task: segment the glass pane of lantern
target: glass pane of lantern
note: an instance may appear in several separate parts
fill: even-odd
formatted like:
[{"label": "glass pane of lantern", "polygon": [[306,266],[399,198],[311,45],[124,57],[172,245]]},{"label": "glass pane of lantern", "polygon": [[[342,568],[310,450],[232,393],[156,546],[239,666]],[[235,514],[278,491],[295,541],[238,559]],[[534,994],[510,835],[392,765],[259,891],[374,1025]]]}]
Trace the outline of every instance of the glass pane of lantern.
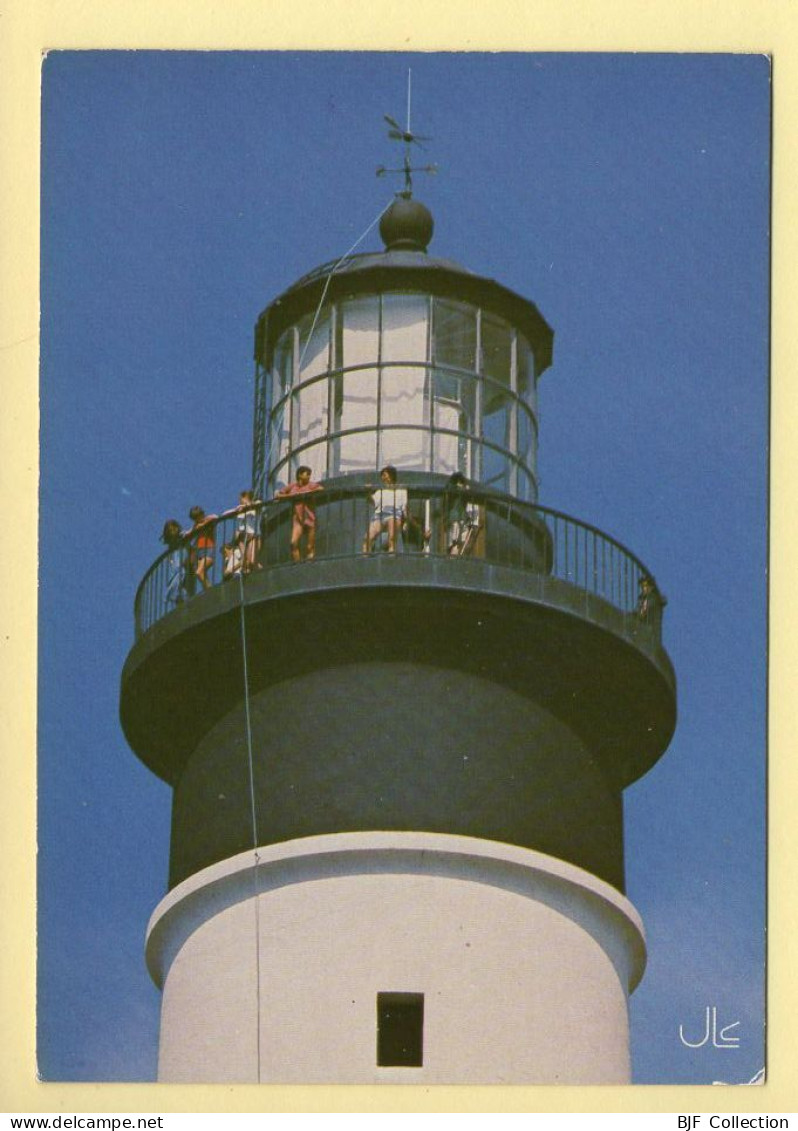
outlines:
[{"label": "glass pane of lantern", "polygon": [[276,404],[290,387],[292,382],[293,360],[293,351],[294,331],[292,327],[283,333],[279,339],[274,352],[272,367],[272,404]]},{"label": "glass pane of lantern", "polygon": [[381,381],[381,425],[406,424],[429,426],[429,404],[427,387],[428,369],[419,366],[383,367]]},{"label": "glass pane of lantern", "polygon": [[292,418],[293,432],[292,447],[296,447],[313,439],[326,435],[328,428],[328,380],[326,376],[300,387],[293,395],[293,414]]},{"label": "glass pane of lantern", "polygon": [[429,429],[394,429],[382,430],[380,434],[380,450],[379,461],[381,465],[390,464],[399,469],[427,470],[429,465],[429,446],[430,436]]},{"label": "glass pane of lantern", "polygon": [[483,373],[509,386],[510,378],[511,356],[511,330],[508,324],[492,315],[483,313],[482,322],[482,347]]},{"label": "glass pane of lantern", "polygon": [[374,363],[378,360],[379,334],[379,301],[376,296],[346,302],[340,307],[339,328],[339,342],[337,366],[344,367]]},{"label": "glass pane of lantern", "polygon": [[433,360],[440,365],[446,365],[476,371],[476,309],[465,305],[435,299],[433,321]]},{"label": "glass pane of lantern", "polygon": [[299,350],[300,364],[299,381],[303,382],[316,375],[328,371],[329,365],[330,310],[320,313],[316,319],[312,334],[308,339],[314,322],[314,316],[308,315],[299,322]]},{"label": "glass pane of lantern", "polygon": [[509,488],[509,461],[507,456],[483,443],[482,456],[482,474],[481,479],[483,484],[491,489],[506,492]]},{"label": "glass pane of lantern", "polygon": [[531,349],[526,341],[522,336],[518,335],[517,343],[518,385],[519,394],[529,406],[534,415],[537,411],[537,389],[534,371],[534,357]]},{"label": "glass pane of lantern", "polygon": [[403,294],[383,295],[382,361],[427,361],[428,298],[423,295]]}]

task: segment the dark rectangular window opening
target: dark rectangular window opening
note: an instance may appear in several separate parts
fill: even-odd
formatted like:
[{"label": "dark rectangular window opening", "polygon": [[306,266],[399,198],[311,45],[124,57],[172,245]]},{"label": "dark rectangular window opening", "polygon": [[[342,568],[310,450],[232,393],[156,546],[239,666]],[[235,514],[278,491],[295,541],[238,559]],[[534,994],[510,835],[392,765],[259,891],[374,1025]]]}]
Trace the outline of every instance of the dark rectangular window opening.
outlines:
[{"label": "dark rectangular window opening", "polygon": [[377,1066],[393,1066],[418,1067],[423,1066],[423,1040],[424,994],[403,992],[380,992],[377,996]]}]

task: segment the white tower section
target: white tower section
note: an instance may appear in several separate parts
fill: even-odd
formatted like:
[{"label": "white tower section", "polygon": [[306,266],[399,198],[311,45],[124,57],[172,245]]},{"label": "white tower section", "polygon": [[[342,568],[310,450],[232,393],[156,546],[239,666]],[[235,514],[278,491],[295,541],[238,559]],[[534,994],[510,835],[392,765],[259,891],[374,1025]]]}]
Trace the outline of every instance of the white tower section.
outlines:
[{"label": "white tower section", "polygon": [[617,890],[581,869],[534,851],[474,838],[416,833],[357,833],[309,838],[259,849],[207,868],[176,887],[157,909],[150,924],[147,951],[151,973],[163,989],[159,1079],[165,1082],[496,1084],[623,1083],[630,1081],[627,998],[641,976],[646,956],[642,927],[634,908]]}]

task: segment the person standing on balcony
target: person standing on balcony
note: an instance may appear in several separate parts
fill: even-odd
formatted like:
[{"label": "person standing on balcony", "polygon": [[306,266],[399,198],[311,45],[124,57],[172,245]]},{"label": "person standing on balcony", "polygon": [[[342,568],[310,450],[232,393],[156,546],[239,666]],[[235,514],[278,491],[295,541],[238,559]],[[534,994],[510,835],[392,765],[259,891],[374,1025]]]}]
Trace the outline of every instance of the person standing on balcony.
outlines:
[{"label": "person standing on balcony", "polygon": [[407,504],[408,498],[406,489],[397,486],[398,475],[395,467],[388,465],[381,469],[380,476],[381,486],[371,496],[374,512],[363,546],[363,552],[367,554],[371,552],[374,540],[387,532],[387,553],[394,553],[396,548],[396,539],[403,522],[407,517]]},{"label": "person standing on balcony", "polygon": [[636,612],[640,621],[650,625],[658,630],[661,626],[663,608],[667,604],[667,600],[659,591],[654,582],[650,577],[643,575],[638,582],[639,592]]},{"label": "person standing on balcony", "polygon": [[237,511],[235,544],[240,552],[242,567],[244,574],[261,567],[258,561],[260,546],[260,539],[257,532],[257,509],[260,505],[260,500],[255,500],[253,490],[246,489],[241,491]]},{"label": "person standing on balcony", "polygon": [[463,473],[456,472],[451,475],[447,484],[444,505],[447,534],[447,555],[452,556],[465,556],[472,551],[479,528],[478,508],[468,501],[468,484]]},{"label": "person standing on balcony", "polygon": [[201,507],[195,505],[188,511],[193,524],[186,534],[190,544],[189,559],[189,566],[191,574],[191,581],[198,580],[205,591],[213,582],[209,576],[213,568],[215,548],[215,530],[213,524],[216,520],[216,515],[207,516]]},{"label": "person standing on balcony", "polygon": [[233,540],[224,544],[222,548],[223,564],[223,580],[227,580],[239,574],[242,570],[243,558],[242,547]]},{"label": "person standing on balcony", "polygon": [[[315,557],[316,515],[312,501],[301,501],[294,504],[292,512],[291,547],[291,557],[294,562],[303,561],[303,540],[304,542],[304,560],[311,560]],[[323,489],[322,483],[311,481],[312,471],[310,467],[303,465],[298,468],[295,482],[275,492],[275,498],[309,494]]]},{"label": "person standing on balcony", "polygon": [[183,601],[185,596],[186,573],[185,562],[185,546],[180,525],[175,519],[170,519],[165,522],[162,533],[161,540],[167,547],[165,601],[167,611],[170,611]]},{"label": "person standing on balcony", "polygon": [[261,505],[261,501],[254,498],[254,494],[249,488],[240,492],[238,506],[222,513],[221,519],[235,516],[235,525],[233,535],[230,541],[225,543],[222,548],[223,562],[223,578],[227,579],[242,572],[247,573],[262,568],[258,561],[261,540],[257,530],[257,508]]}]

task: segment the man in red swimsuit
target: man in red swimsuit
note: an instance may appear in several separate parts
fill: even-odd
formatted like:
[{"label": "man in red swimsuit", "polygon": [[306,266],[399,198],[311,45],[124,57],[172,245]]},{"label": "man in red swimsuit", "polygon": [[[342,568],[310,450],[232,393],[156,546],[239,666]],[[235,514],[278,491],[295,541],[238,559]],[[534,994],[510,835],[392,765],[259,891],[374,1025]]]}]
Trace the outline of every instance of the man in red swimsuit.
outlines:
[{"label": "man in red swimsuit", "polygon": [[[296,502],[293,508],[291,538],[291,555],[294,562],[303,561],[302,542],[305,537],[305,560],[313,560],[315,553],[316,516],[312,502]],[[322,484],[311,481],[312,468],[301,465],[297,470],[295,482],[277,491],[274,497],[282,497],[309,494],[323,489]]]}]

